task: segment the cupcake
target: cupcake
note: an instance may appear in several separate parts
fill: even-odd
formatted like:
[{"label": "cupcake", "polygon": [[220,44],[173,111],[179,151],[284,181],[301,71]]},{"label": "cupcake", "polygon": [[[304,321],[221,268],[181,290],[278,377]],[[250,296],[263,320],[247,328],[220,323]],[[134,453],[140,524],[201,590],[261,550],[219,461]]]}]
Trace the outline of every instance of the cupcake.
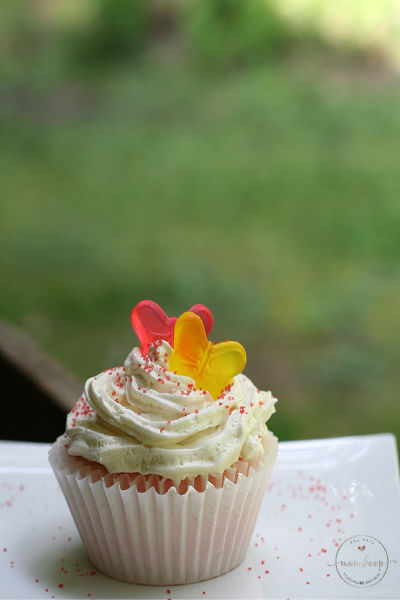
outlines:
[{"label": "cupcake", "polygon": [[151,301],[142,301],[132,311],[132,323],[142,345],[131,351],[123,365],[104,371],[86,382],[83,394],[67,417],[66,433],[58,438],[50,450],[49,460],[66,499],[91,562],[109,576],[132,583],[170,585],[195,582],[221,575],[239,565],[246,553],[277,452],[277,440],[265,424],[274,411],[276,400],[270,392],[260,391],[242,372],[247,357],[239,342],[227,341],[215,344],[207,339],[212,327],[212,315],[206,307],[197,304],[177,319],[167,317],[160,307]]}]

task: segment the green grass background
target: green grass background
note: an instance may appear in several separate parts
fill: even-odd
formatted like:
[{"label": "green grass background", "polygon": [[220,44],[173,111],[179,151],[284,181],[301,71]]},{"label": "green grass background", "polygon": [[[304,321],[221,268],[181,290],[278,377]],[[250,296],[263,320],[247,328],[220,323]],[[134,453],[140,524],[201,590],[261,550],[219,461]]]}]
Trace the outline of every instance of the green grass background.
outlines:
[{"label": "green grass background", "polygon": [[178,315],[194,303],[206,303],[215,315],[214,339],[239,339],[248,351],[247,373],[260,388],[271,389],[280,401],[270,426],[283,440],[391,431],[400,435],[399,368],[400,310],[400,87],[396,76],[383,84],[379,78],[359,76],[358,65],[341,63],[338,78],[328,62],[278,60],[210,74],[172,53],[154,51],[96,77],[55,77],[43,61],[39,70],[16,72],[3,87],[1,178],[0,264],[4,283],[0,303],[2,317],[22,326],[48,351],[66,363],[83,380],[107,367],[121,363],[137,339],[130,325],[130,310],[142,298],[158,301],[168,313]]}]

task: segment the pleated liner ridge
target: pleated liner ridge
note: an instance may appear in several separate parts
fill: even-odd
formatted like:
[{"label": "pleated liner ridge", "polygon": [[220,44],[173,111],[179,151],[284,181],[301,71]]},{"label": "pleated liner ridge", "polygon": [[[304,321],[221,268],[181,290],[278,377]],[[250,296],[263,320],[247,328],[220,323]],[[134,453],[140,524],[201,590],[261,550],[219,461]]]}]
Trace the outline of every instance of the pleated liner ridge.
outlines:
[{"label": "pleated liner ridge", "polygon": [[193,480],[186,479],[176,487],[171,480],[157,476],[132,474],[111,474],[102,466],[68,454],[63,436],[59,437],[50,450],[49,460],[68,504],[91,562],[102,572],[117,579],[138,584],[171,585],[195,582],[220,575],[234,568],[243,560],[251,539],[261,503],[277,455],[277,439],[271,434],[266,451],[262,459],[254,463],[239,461],[218,478],[197,477]]}]

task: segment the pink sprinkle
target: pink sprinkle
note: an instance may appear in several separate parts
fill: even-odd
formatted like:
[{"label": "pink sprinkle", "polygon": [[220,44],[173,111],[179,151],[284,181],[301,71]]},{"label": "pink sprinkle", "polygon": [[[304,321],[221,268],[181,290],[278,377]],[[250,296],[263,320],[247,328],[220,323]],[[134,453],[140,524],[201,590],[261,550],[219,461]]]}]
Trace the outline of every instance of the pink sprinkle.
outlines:
[{"label": "pink sprinkle", "polygon": [[7,548],[3,548],[3,552],[7,552]]},{"label": "pink sprinkle", "polygon": [[265,574],[269,574],[269,570],[265,570]]},{"label": "pink sprinkle", "polygon": [[261,562],[261,565],[264,565],[265,563],[265,562],[263,559]]},{"label": "pink sprinkle", "polygon": [[326,577],[330,577],[330,573],[328,573],[327,572]]},{"label": "pink sprinkle", "polygon": [[248,568],[248,571],[251,571],[252,569],[252,568],[250,565]]},{"label": "pink sprinkle", "polygon": [[35,582],[38,583],[39,581],[39,579],[35,579]]},{"label": "pink sprinkle", "polygon": [[321,552],[326,553],[327,551],[324,547],[323,549],[322,547]]},{"label": "pink sprinkle", "polygon": [[302,531],[302,527],[299,526],[298,529],[299,533],[300,532]]},{"label": "pink sprinkle", "polygon": [[308,581],[305,583],[308,585],[311,583]]},{"label": "pink sprinkle", "polygon": [[58,588],[60,588],[60,589],[64,587],[64,586],[61,582],[59,585],[58,583]]},{"label": "pink sprinkle", "polygon": [[301,567],[299,568],[300,572],[303,572],[303,568]]}]

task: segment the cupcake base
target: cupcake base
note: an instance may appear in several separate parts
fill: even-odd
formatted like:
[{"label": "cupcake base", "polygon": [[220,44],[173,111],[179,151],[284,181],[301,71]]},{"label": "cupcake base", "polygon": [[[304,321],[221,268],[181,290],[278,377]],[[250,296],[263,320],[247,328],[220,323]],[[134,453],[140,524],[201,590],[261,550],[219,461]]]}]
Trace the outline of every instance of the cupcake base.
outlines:
[{"label": "cupcake base", "polygon": [[116,579],[138,584],[159,585],[176,585],[196,582],[226,573],[241,563],[246,553],[254,528],[263,496],[277,455],[277,439],[271,434],[263,457],[255,462],[239,461],[219,477],[200,477],[185,480],[176,486],[171,480],[152,475],[126,474],[110,474],[102,466],[68,454],[63,435],[54,443],[49,454],[49,460],[63,492],[91,561],[100,571]]}]

